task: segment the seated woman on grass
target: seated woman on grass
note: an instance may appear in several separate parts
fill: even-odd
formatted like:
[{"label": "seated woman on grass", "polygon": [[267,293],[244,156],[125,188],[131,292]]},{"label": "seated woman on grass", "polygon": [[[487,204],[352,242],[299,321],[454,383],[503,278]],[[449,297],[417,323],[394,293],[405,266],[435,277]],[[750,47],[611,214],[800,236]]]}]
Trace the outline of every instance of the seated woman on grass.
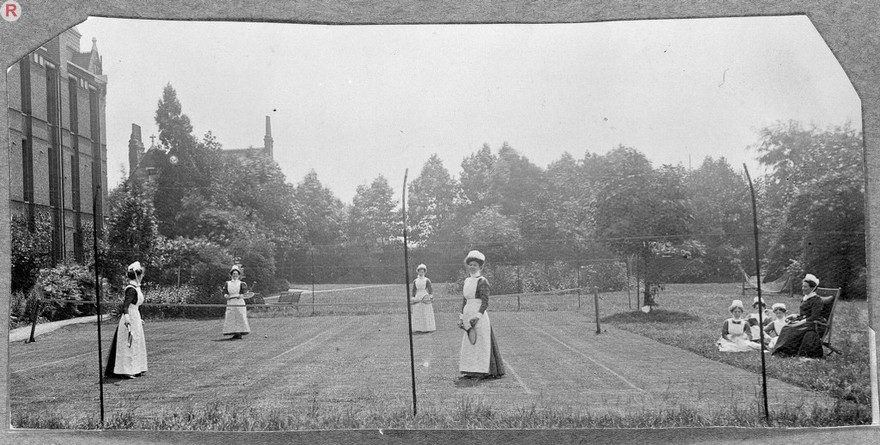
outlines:
[{"label": "seated woman on grass", "polygon": [[787,310],[784,303],[776,303],[772,305],[772,311],[775,317],[764,328],[765,332],[770,338],[768,345],[770,349],[774,348],[777,342],[782,329],[787,323],[786,316]]},{"label": "seated woman on grass", "polygon": [[725,320],[722,326],[722,334],[720,339],[716,343],[720,352],[746,352],[759,349],[761,348],[760,344],[752,341],[748,321],[743,318],[744,308],[741,300],[734,300],[728,310],[732,313],[732,317]]},{"label": "seated woman on grass", "polygon": [[[760,333],[761,329],[766,327],[773,319],[773,314],[766,306],[766,305],[761,298],[756,296],[753,301],[752,308],[756,311],[748,315],[748,320],[753,341],[760,341]],[[767,340],[765,337],[765,343]]]}]

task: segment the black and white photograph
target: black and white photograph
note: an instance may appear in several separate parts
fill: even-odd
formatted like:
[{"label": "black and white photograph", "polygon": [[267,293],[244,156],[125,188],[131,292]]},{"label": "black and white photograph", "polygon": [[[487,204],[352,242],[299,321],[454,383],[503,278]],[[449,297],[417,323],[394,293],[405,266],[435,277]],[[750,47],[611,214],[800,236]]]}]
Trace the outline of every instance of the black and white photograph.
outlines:
[{"label": "black and white photograph", "polygon": [[7,63],[6,76],[9,250],[7,402],[9,431],[260,432],[434,430],[664,430],[722,427],[774,432],[880,425],[874,321],[877,273],[871,270],[869,160],[876,154],[865,148],[865,104],[841,62],[808,14],[533,23],[329,23],[89,17]]}]

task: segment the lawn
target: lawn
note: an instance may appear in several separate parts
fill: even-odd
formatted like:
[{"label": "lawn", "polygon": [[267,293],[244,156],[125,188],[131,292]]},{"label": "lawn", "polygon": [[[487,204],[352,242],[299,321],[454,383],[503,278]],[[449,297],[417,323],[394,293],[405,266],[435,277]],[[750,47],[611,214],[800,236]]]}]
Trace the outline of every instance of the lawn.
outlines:
[{"label": "lawn", "polygon": [[[730,316],[726,309],[733,299],[740,299],[748,306],[755,294],[741,295],[739,284],[668,285],[658,300],[660,307],[648,314],[628,311],[604,316],[603,321],[619,328],[646,336],[661,342],[694,352],[702,356],[758,373],[762,370],[758,353],[723,353],[718,351],[714,343],[720,335],[722,322]],[[824,360],[804,360],[766,356],[766,369],[769,376],[806,388],[826,393],[838,399],[857,403],[870,414],[870,388],[867,301],[839,301],[835,309],[832,343],[843,355],[831,354]],[[784,302],[791,313],[796,312],[800,302],[799,295],[791,298],[786,294],[767,294],[763,297],[770,304]]]},{"label": "lawn", "polygon": [[[461,333],[455,326],[459,297],[444,293],[445,286],[438,286],[437,332],[413,336],[419,415],[414,418],[403,285],[355,289],[350,285],[315,294],[317,315],[312,317],[309,305],[285,311],[267,307],[250,313],[253,333],[240,342],[221,339],[221,320],[148,320],[145,325],[150,367],[147,377],[104,385],[107,427],[142,429],[267,430],[342,428],[500,428],[738,426],[762,425],[753,354],[722,356],[711,351],[731,296],[721,292],[711,297],[703,286],[669,286],[659,300],[667,315],[650,320],[630,311],[626,293],[599,295],[603,335],[596,334],[593,296],[582,295],[578,312],[578,294],[519,296],[521,312],[516,312],[517,296],[495,296],[489,311],[508,371],[504,379],[478,382],[458,380],[457,364]],[[10,398],[13,426],[42,428],[92,428],[98,426],[98,360],[95,324],[68,326],[38,338],[37,343],[10,343]],[[841,388],[807,390],[803,379],[787,379],[784,373],[770,383],[771,413],[779,426],[816,426],[865,423],[865,414],[842,402]],[[846,329],[839,331],[846,356],[817,363],[786,362],[826,376],[837,374],[859,353],[867,354],[864,344],[843,345]],[[105,324],[103,338],[105,359],[113,328]],[[351,313],[358,303],[381,303],[360,306],[360,315]],[[749,371],[725,366],[722,360]],[[338,309],[344,314],[325,315]],[[714,309],[698,311],[700,305]]]}]

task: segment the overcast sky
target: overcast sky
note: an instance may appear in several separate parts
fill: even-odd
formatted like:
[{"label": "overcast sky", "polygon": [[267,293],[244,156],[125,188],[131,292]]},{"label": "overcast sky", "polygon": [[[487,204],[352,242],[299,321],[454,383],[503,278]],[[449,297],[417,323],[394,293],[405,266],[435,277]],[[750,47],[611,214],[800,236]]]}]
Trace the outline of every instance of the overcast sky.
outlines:
[{"label": "overcast sky", "polygon": [[127,146],[132,122],[141,125],[146,146],[157,132],[154,115],[164,85],[171,82],[199,137],[210,129],[226,149],[263,145],[265,115],[271,116],[276,159],[290,183],[298,184],[310,169],[345,202],[350,202],[356,188],[383,174],[398,194],[406,167],[412,180],[432,153],[438,153],[451,174],[458,176],[462,159],[487,143],[496,151],[505,142],[543,168],[567,151],[579,159],[586,151],[603,154],[621,143],[639,149],[657,166],[668,163],[697,167],[706,156],[725,156],[738,171],[744,161],[757,168],[751,146],[764,126],[791,119],[824,127],[850,122],[861,129],[860,102],[845,73],[806,16],[775,17],[638,21],[587,24],[338,26],[218,22],[181,22],[92,18],[76,28],[83,34],[82,49],[88,51],[95,36],[108,80],[107,119],[109,182],[117,185],[127,158]]}]

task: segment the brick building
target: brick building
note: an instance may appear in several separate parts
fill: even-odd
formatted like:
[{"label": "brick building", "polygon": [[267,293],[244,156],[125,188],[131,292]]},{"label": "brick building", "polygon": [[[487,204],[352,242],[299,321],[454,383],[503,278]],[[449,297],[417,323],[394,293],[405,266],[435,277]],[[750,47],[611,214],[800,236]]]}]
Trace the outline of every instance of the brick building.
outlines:
[{"label": "brick building", "polygon": [[[10,150],[10,209],[13,215],[26,215],[31,222],[37,213],[48,215],[52,225],[52,257],[55,262],[68,258],[83,261],[84,240],[91,238],[92,222],[96,222],[99,231],[103,230],[104,201],[107,195],[107,165],[106,156],[105,105],[107,78],[102,72],[102,62],[94,38],[90,52],[80,52],[80,33],[74,27],[49,41],[12,66],[7,74],[8,91]],[[100,184],[100,192],[97,201],[92,201]],[[99,217],[93,218],[93,203]]]}]

